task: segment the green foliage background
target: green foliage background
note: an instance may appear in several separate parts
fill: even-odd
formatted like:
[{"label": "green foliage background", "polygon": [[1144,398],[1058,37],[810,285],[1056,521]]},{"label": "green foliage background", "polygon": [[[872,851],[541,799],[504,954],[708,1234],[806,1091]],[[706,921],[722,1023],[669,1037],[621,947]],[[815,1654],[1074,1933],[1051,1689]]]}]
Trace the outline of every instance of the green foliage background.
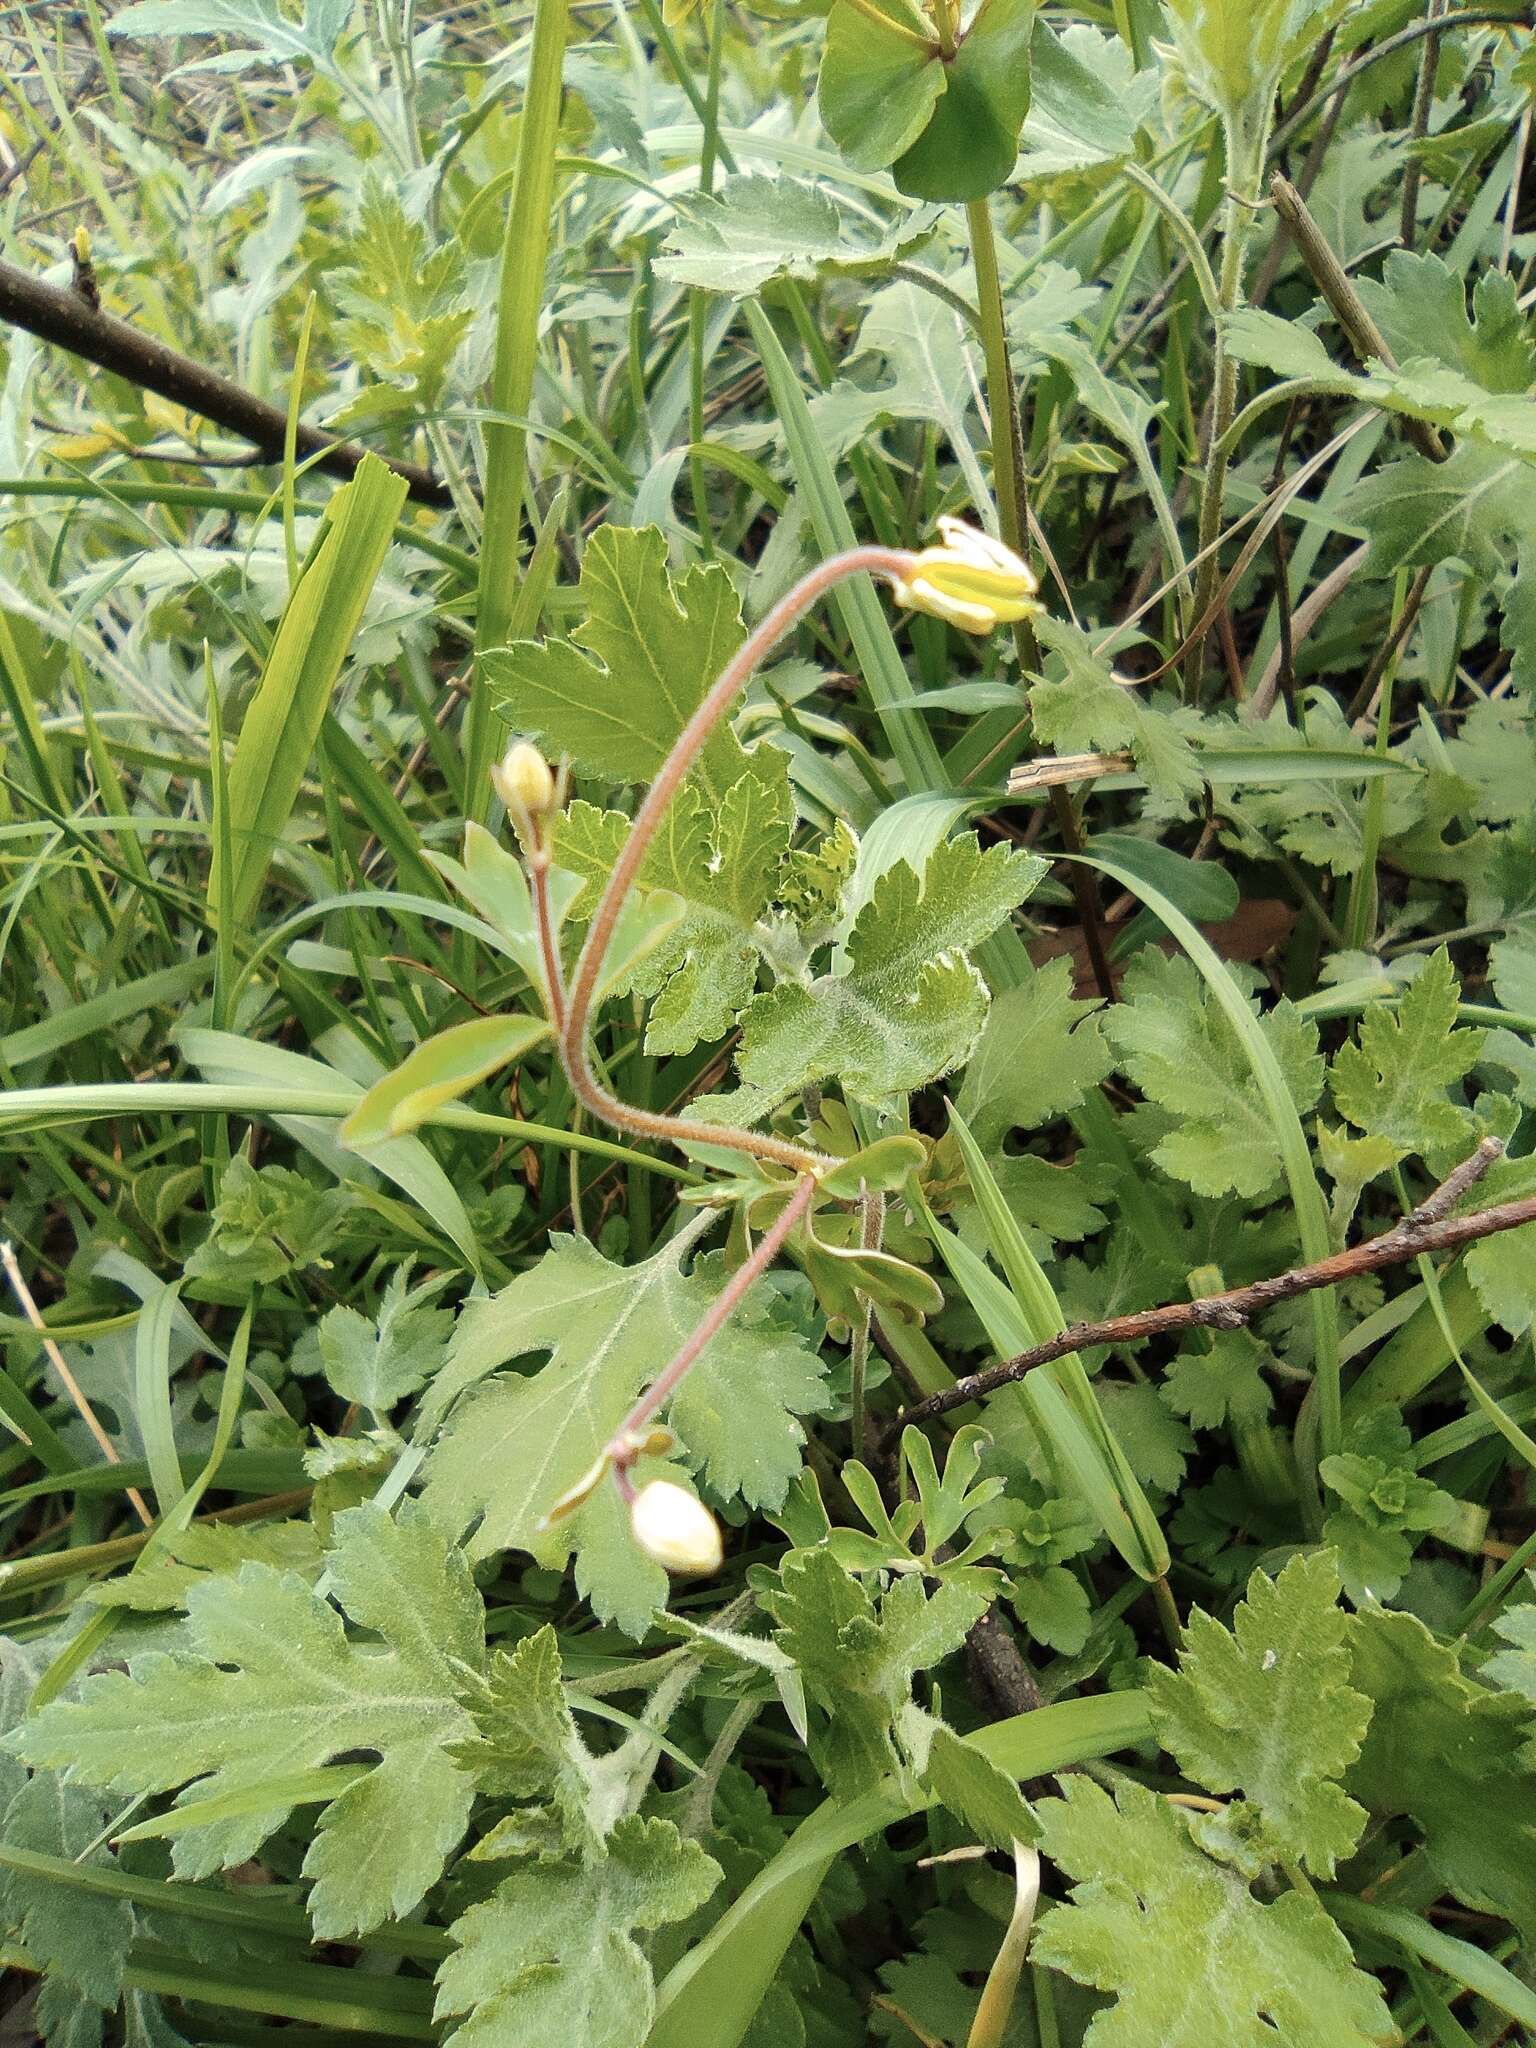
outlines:
[{"label": "green foliage background", "polygon": [[[994,2048],[1487,2044],[1536,2036],[1535,1224],[1268,1308],[1246,1325],[1091,1346],[903,1434],[901,1410],[1072,1325],[1240,1287],[1387,1230],[1489,1137],[1503,1148],[1463,1209],[1536,1193],[1536,279],[1530,27],[1518,7],[1319,0],[668,5],[49,0],[0,10],[0,257],[373,453],[349,482],[0,326],[0,1225],[48,1328],[0,1301],[0,1934],[10,2026],[63,2047],[443,2041],[469,2048],[830,2048],[865,2039]],[[724,1286],[765,1192],[720,1145],[676,1150],[583,1118],[549,1042],[529,890],[486,770],[513,731],[569,767],[552,893],[569,961],[641,796],[725,660],[809,566],[857,541],[921,548],[952,512],[1029,553],[1043,616],[975,640],[850,582],[777,649],[707,748],[648,853],[599,992],[597,1060],[625,1099],[858,1157],[680,1388],[640,1472],[696,1491],[725,1526],[724,1570],[670,1585],[607,1484],[551,1529],[544,1520]],[[1348,281],[1330,300],[1269,201],[1283,171]],[[451,503],[425,504],[380,456],[432,469]],[[1023,1967],[1016,1874],[1042,1888]]]}]

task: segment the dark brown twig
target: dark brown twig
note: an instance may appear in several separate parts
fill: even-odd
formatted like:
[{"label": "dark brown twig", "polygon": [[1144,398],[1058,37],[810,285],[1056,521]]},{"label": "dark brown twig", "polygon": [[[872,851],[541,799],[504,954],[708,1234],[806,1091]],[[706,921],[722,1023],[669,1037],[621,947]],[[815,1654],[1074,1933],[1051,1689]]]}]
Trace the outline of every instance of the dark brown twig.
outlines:
[{"label": "dark brown twig", "polygon": [[[1410,144],[1422,140],[1426,134],[1433,105],[1435,83],[1442,37],[1432,30],[1424,39],[1410,128]],[[1400,212],[1400,239],[1403,249],[1412,252],[1417,236],[1418,203],[1422,168],[1420,156],[1410,153],[1405,169]],[[1428,0],[1427,17],[1432,23],[1443,10],[1439,0]]]},{"label": "dark brown twig", "polygon": [[[1277,172],[1270,181],[1270,194],[1277,211],[1356,357],[1364,364],[1376,359],[1388,370],[1397,368],[1395,356],[1295,186]],[[1448,452],[1435,427],[1425,422],[1403,416],[1400,423],[1406,436],[1432,461],[1444,461]]]},{"label": "dark brown twig", "polygon": [[[12,265],[0,262],[0,318],[246,438],[274,461],[282,459],[287,425],[284,412],[226,377],[89,303],[79,292],[53,286]],[[301,421],[297,424],[296,447],[301,456],[316,456],[318,468],[336,477],[351,478],[367,451],[357,443],[342,441]],[[413,500],[449,510],[453,501],[446,482],[419,466],[381,457],[407,484]]]},{"label": "dark brown twig", "polygon": [[1456,1218],[1447,1213],[1503,1152],[1501,1141],[1490,1137],[1419,1206],[1393,1228],[1361,1246],[1221,1294],[1171,1304],[1072,1328],[999,1364],[956,1381],[955,1385],[907,1409],[890,1424],[890,1432],[937,1417],[1020,1379],[1034,1368],[1077,1351],[1104,1345],[1121,1345],[1188,1328],[1239,1329],[1262,1311],[1282,1301],[1430,1253],[1445,1251],[1536,1221],[1536,1194]]}]

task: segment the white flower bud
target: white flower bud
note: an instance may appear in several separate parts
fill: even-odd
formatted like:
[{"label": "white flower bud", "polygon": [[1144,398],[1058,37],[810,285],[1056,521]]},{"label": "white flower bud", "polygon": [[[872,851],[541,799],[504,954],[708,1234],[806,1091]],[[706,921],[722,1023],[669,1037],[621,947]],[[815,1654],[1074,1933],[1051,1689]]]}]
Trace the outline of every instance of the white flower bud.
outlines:
[{"label": "white flower bud", "polygon": [[722,1537],[716,1519],[698,1499],[674,1483],[657,1479],[643,1486],[631,1505],[631,1529],[641,1551],[673,1573],[705,1576],[719,1570],[723,1556]]},{"label": "white flower bud", "polygon": [[501,761],[491,768],[491,778],[497,793],[514,818],[521,812],[532,818],[540,818],[554,807],[556,791],[555,780],[549,765],[537,748],[524,738],[510,743]]}]

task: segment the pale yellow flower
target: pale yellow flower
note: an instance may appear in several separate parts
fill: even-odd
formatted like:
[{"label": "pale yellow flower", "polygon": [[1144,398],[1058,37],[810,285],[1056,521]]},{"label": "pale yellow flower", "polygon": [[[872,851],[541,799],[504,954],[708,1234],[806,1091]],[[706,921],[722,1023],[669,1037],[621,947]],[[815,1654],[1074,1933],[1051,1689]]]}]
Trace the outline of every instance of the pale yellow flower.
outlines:
[{"label": "pale yellow flower", "polygon": [[521,813],[536,820],[554,808],[556,793],[555,778],[547,762],[537,748],[525,739],[516,739],[509,746],[501,761],[492,766],[491,777],[496,792],[514,818]]},{"label": "pale yellow flower", "polygon": [[933,615],[963,631],[979,635],[1039,613],[1037,578],[1022,558],[1000,542],[955,517],[940,517],[941,542],[914,555],[909,573],[894,584],[895,599],[904,607]]},{"label": "pale yellow flower", "polygon": [[632,1532],[640,1550],[671,1572],[692,1575],[711,1574],[719,1569],[724,1555],[720,1529],[713,1515],[697,1498],[672,1482],[654,1479],[637,1493],[630,1510]]}]

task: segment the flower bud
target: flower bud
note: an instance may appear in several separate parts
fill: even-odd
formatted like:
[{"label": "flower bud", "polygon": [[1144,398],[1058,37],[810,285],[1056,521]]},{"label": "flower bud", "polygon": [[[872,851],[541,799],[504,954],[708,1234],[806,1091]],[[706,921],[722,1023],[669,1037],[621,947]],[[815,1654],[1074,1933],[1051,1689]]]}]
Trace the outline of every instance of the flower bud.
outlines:
[{"label": "flower bud", "polygon": [[556,792],[555,780],[549,765],[537,748],[525,739],[516,739],[509,745],[501,761],[491,768],[491,779],[498,795],[514,819],[520,814],[536,819],[545,815],[554,807]]},{"label": "flower bud", "polygon": [[722,1536],[714,1516],[698,1499],[671,1481],[653,1480],[640,1489],[630,1508],[631,1528],[637,1544],[646,1555],[675,1574],[706,1575],[719,1570],[723,1556]]},{"label": "flower bud", "polygon": [[894,596],[902,606],[933,615],[967,633],[980,634],[1038,613],[1042,608],[1037,600],[1038,582],[1028,565],[1011,549],[957,518],[940,518],[941,543],[915,554],[909,573],[894,585]]}]

